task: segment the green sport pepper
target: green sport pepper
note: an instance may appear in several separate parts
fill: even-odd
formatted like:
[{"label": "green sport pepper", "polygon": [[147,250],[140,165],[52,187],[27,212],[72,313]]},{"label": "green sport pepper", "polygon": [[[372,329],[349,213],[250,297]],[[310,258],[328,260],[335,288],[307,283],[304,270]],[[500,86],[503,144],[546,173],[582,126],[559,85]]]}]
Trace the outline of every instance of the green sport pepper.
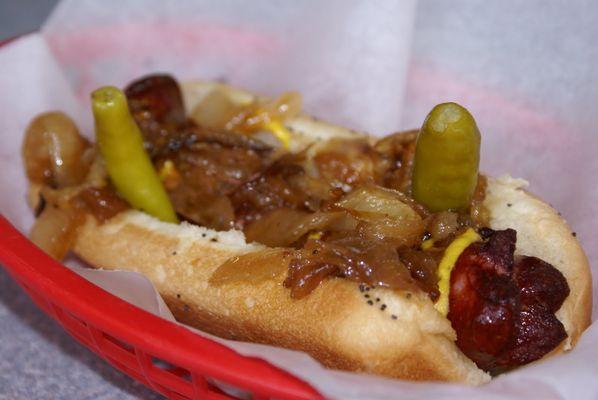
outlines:
[{"label": "green sport pepper", "polygon": [[92,105],[95,122],[96,139],[102,156],[105,162],[109,177],[118,191],[132,206],[158,218],[163,221],[177,223],[177,218],[169,198],[144,148],[142,136],[140,131],[129,111],[126,97],[122,91],[115,87],[107,86],[95,90],[92,94]]},{"label": "green sport pepper", "polygon": [[412,179],[412,192],[413,198],[433,212],[448,210],[464,210],[469,207],[477,183],[478,175],[480,147],[480,133],[473,117],[465,108],[455,103],[444,103],[435,106],[426,118],[417,138]]}]

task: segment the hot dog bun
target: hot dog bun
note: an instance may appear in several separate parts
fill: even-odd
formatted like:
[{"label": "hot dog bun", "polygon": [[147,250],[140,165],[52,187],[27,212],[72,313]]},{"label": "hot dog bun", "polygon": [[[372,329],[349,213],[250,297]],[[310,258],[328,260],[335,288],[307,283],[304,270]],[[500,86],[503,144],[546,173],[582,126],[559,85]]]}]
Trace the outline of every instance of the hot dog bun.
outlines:
[{"label": "hot dog bun", "polygon": [[[266,278],[250,283],[239,281],[216,286],[209,283],[210,276],[224,262],[233,256],[266,248],[258,244],[247,244],[242,233],[237,231],[219,232],[185,223],[178,225],[164,223],[139,211],[127,211],[100,225],[90,216],[78,233],[73,251],[96,268],[138,271],[152,281],[179,321],[225,338],[270,344],[305,351],[328,367],[374,373],[402,379],[451,381],[475,385],[488,381],[490,377],[463,354],[454,343],[456,336],[449,320],[436,311],[426,294],[398,293],[383,289],[373,289],[364,294],[354,282],[342,279],[327,280],[308,296],[300,300],[292,300],[282,284],[287,268],[278,268],[274,278]],[[554,353],[570,349],[590,322],[591,302],[591,279],[587,258],[565,221],[549,206],[522,189],[524,181],[506,178],[489,179],[486,204],[491,213],[491,228],[515,228],[518,232],[517,252],[540,257],[561,270],[570,285],[571,293],[557,314],[568,334],[568,338]],[[300,116],[285,122],[294,134],[291,149],[298,150],[315,140],[336,137],[351,137],[360,134],[304,116]],[[212,89],[224,90],[235,101],[244,102],[252,98],[252,94],[217,83],[196,82],[183,85],[186,107],[190,110]],[[382,311],[378,303],[387,305]]]}]

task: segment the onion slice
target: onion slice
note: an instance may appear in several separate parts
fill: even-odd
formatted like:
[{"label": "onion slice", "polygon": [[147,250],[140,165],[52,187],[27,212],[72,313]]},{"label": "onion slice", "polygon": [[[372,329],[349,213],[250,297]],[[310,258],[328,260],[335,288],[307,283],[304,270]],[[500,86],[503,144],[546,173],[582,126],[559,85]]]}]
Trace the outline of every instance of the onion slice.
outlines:
[{"label": "onion slice", "polygon": [[82,212],[74,208],[67,209],[57,208],[53,206],[47,206],[36,220],[30,232],[30,240],[52,257],[58,260],[62,259],[69,250],[75,238],[76,231],[78,227],[83,221],[84,216]]}]

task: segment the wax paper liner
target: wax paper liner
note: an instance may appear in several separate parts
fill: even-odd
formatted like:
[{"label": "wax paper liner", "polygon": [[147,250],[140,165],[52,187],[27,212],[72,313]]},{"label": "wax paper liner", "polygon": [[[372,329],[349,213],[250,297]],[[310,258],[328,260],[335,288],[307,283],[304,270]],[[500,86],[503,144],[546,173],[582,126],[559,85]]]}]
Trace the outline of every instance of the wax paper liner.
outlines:
[{"label": "wax paper liner", "polygon": [[[509,172],[532,181],[531,189],[555,205],[577,231],[592,261],[596,259],[597,239],[593,234],[598,193],[593,185],[598,168],[594,156],[598,140],[593,133],[597,117],[583,112],[588,95],[582,91],[577,102],[558,94],[563,92],[562,82],[547,90],[541,78],[555,73],[537,68],[542,59],[523,68],[535,84],[531,86],[513,79],[513,71],[486,76],[459,57],[459,49],[490,70],[488,60],[494,54],[477,32],[489,27],[472,19],[457,20],[454,10],[437,2],[422,2],[416,18],[414,2],[306,1],[302,2],[228,1],[216,2],[116,2],[68,1],[61,3],[40,34],[30,34],[0,49],[0,106],[5,115],[0,121],[1,212],[25,232],[34,220],[25,203],[26,183],[20,158],[20,142],[29,120],[39,112],[61,109],[73,117],[86,135],[93,135],[88,96],[92,89],[103,84],[123,85],[145,73],[160,71],[173,73],[179,79],[220,79],[270,96],[291,89],[303,92],[307,112],[336,123],[378,134],[419,125],[429,108],[439,101],[458,100],[472,110],[483,132],[482,167],[493,174]],[[440,383],[415,383],[325,369],[307,355],[269,346],[211,338],[247,355],[263,358],[301,377],[329,397],[355,399],[401,398],[468,399],[586,399],[598,397],[598,364],[598,330],[592,325],[571,353],[538,362],[494,379],[490,384],[476,388]],[[172,316],[147,279],[133,272],[98,271],[72,266],[77,273],[128,301],[172,321]],[[492,22],[508,15],[508,6],[493,6],[484,11]],[[553,43],[563,36],[550,27],[538,28],[541,19],[518,34],[544,29]],[[505,46],[501,50],[508,53],[511,36],[494,27],[494,39]],[[459,2],[458,14],[469,16],[483,11]],[[430,21],[429,16],[437,7],[452,18],[447,23],[440,14]],[[455,39],[452,58],[441,44],[451,44],[451,34]],[[573,17],[562,8],[550,11],[556,16]],[[577,72],[574,82],[592,79]],[[532,9],[523,7],[517,15],[531,14]],[[567,75],[567,64],[561,60],[559,65]],[[595,59],[588,42],[586,53]],[[550,46],[541,55],[548,58]],[[546,102],[547,93],[556,94]]]}]

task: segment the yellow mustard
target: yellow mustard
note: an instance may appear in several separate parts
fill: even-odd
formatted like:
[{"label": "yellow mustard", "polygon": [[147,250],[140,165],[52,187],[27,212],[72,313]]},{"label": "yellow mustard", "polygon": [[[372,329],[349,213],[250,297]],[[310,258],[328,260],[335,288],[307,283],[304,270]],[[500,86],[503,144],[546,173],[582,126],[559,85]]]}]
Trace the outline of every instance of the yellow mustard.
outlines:
[{"label": "yellow mustard", "polygon": [[278,120],[273,119],[263,125],[264,129],[269,131],[282,143],[285,149],[289,149],[291,139],[291,135],[287,128]]},{"label": "yellow mustard", "polygon": [[450,279],[451,273],[459,256],[471,244],[482,239],[475,230],[470,228],[455,239],[445,250],[437,271],[438,281],[438,285],[440,296],[434,307],[442,314],[446,316],[449,308],[448,299],[450,287]]}]

